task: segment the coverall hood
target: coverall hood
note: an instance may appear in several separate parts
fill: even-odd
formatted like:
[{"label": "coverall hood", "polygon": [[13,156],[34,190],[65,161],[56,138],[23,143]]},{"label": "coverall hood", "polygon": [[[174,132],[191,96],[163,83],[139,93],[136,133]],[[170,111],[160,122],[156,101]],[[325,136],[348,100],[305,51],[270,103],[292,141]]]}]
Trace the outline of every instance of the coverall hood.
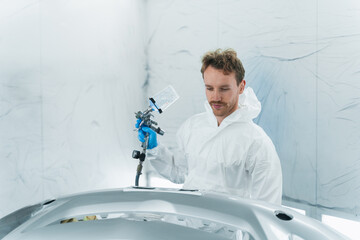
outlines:
[{"label": "coverall hood", "polygon": [[[252,120],[258,116],[261,111],[261,104],[257,98],[252,88],[248,87],[243,91],[243,93],[239,95],[239,100],[238,104],[239,108],[231,114],[225,118],[221,124],[222,125],[227,125],[232,122],[247,122]],[[209,121],[217,126],[217,121],[212,109],[208,101],[205,102],[205,106],[206,112],[207,112],[209,117]]]}]

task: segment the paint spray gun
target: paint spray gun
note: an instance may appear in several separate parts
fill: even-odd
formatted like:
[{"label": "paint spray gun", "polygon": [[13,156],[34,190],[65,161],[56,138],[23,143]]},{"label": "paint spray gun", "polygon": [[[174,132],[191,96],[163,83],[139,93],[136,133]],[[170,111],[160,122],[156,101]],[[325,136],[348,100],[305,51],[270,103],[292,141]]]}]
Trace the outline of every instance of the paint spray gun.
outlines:
[{"label": "paint spray gun", "polygon": [[[149,107],[144,112],[139,111],[135,113],[135,117],[137,118],[139,123],[137,131],[144,125],[150,128],[158,134],[160,135],[164,135],[164,131],[159,127],[158,128],[158,123],[151,119],[153,117],[152,112],[159,112],[160,114],[167,108],[175,102],[179,97],[174,88],[170,85],[154,96],[149,98]],[[148,145],[149,137],[148,132],[145,137],[144,141],[141,146],[143,151],[134,150],[131,156],[135,159],[139,159],[139,163],[136,171],[135,186],[138,187],[139,185],[139,178],[142,173],[143,163],[146,158],[146,152]]]}]

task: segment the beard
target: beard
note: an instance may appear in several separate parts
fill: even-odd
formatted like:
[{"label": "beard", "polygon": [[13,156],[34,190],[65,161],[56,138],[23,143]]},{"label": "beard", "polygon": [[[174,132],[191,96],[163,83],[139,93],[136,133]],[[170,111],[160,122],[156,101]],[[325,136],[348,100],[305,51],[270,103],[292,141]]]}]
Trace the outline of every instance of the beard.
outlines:
[{"label": "beard", "polygon": [[220,117],[225,118],[235,111],[238,107],[237,106],[237,102],[227,102],[229,103],[218,101],[211,101],[209,103],[212,109],[213,113],[216,117]]},{"label": "beard", "polygon": [[229,104],[227,103],[221,102],[217,102],[213,101],[209,103],[212,109],[215,116],[227,116],[229,114],[230,108]]}]

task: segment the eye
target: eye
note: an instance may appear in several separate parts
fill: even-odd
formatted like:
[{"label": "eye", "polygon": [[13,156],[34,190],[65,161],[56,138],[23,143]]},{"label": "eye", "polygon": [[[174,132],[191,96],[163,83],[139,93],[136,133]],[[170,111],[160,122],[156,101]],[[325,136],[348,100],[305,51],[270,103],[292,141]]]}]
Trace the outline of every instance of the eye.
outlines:
[{"label": "eye", "polygon": [[228,91],[230,89],[228,88],[222,88],[219,90],[224,91]]},{"label": "eye", "polygon": [[206,90],[211,91],[214,89],[211,87],[206,87]]}]

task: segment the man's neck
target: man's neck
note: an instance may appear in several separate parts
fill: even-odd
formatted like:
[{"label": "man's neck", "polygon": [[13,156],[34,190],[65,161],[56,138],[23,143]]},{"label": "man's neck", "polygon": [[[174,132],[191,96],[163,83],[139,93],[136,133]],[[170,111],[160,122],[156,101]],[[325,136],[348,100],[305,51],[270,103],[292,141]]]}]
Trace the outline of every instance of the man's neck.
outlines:
[{"label": "man's neck", "polygon": [[218,127],[220,127],[221,124],[223,120],[229,116],[233,113],[238,109],[239,109],[239,106],[237,106],[232,112],[231,111],[229,115],[228,113],[228,115],[224,117],[225,116],[215,116],[217,120]]},{"label": "man's neck", "polygon": [[218,126],[219,127],[221,123],[224,119],[225,118],[220,118],[216,117]]}]

